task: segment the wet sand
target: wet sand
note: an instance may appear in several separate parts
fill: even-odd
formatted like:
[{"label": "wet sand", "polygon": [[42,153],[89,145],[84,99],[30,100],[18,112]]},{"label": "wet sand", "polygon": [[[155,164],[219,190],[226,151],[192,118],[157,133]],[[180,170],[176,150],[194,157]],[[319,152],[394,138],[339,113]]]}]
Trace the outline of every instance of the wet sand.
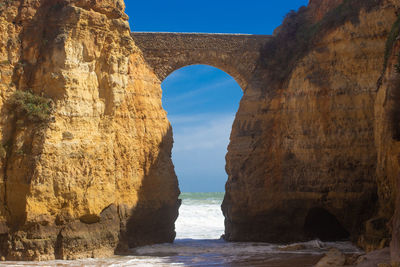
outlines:
[{"label": "wet sand", "polygon": [[232,263],[224,266],[241,267],[249,266],[262,267],[311,267],[315,265],[324,255],[313,255],[307,254],[299,255],[284,255],[278,259],[275,254],[272,258],[256,259],[250,259],[246,261],[236,262]]},{"label": "wet sand", "polygon": [[[176,258],[160,257],[161,261],[154,261],[150,259],[135,259],[129,256],[123,257],[117,257],[106,259],[92,259],[73,261],[59,261],[37,262],[1,262],[0,266],[17,267],[25,266],[58,267],[78,267],[101,266],[155,266],[159,267],[174,266],[197,266],[201,267],[212,266],[241,267],[249,266],[262,267],[310,267],[315,265],[320,260],[323,255],[317,255],[301,254],[299,255],[282,255],[282,257],[275,255],[266,255],[252,256],[246,259],[229,261],[225,263],[208,261],[207,263],[185,262],[186,260],[182,259],[182,262],[176,262]],[[154,255],[155,259],[159,257]]]}]

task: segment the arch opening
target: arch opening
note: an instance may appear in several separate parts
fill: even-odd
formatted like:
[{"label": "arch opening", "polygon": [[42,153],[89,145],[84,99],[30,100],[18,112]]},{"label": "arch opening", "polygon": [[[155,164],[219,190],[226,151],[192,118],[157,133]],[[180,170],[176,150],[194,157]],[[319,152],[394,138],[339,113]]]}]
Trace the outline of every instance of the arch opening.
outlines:
[{"label": "arch opening", "polygon": [[350,236],[349,232],[342,226],[336,217],[325,209],[321,208],[313,208],[309,210],[309,211],[305,219],[304,227],[304,231],[307,238],[313,239],[317,238],[323,241],[334,241],[345,240],[349,238]]},{"label": "arch opening", "polygon": [[215,64],[206,63],[194,61],[195,62],[186,62],[168,66],[164,69],[164,73],[158,75],[160,79],[161,79],[162,83],[172,75],[173,75],[181,70],[199,67],[203,67],[217,70],[224,73],[232,79],[238,84],[242,91],[244,91],[248,84],[247,80],[244,75],[237,70],[236,66],[221,64],[213,63]]},{"label": "arch opening", "polygon": [[163,95],[163,107],[168,113],[168,118],[171,123],[173,131],[174,145],[172,151],[172,158],[179,183],[181,194],[182,204],[179,211],[179,216],[175,224],[177,234],[176,239],[219,239],[224,232],[224,219],[220,206],[223,200],[227,175],[225,171],[225,158],[233,121],[243,94],[241,87],[230,75],[220,69],[206,65],[191,65],[179,69],[170,74],[162,83]]}]

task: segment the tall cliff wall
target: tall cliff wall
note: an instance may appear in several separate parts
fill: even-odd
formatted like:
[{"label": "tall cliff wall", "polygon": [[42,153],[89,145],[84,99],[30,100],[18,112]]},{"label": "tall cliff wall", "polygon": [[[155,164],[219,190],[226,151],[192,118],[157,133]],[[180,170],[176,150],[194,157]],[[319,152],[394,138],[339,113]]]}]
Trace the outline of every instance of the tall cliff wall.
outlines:
[{"label": "tall cliff wall", "polygon": [[393,25],[392,29],[386,44],[384,71],[378,84],[378,90],[375,105],[375,141],[378,154],[377,161],[377,177],[379,193],[379,214],[389,219],[388,226],[389,230],[392,231],[391,252],[393,260],[400,262],[400,196],[399,194],[400,182],[400,104],[400,14],[398,11],[398,19]]},{"label": "tall cliff wall", "polygon": [[[0,2],[0,183],[0,258],[36,260],[107,256],[140,245],[172,241],[174,237],[174,222],[177,216],[179,190],[171,159],[172,131],[161,104],[160,81],[148,65],[132,39],[122,0],[18,0]],[[393,259],[400,260],[399,160],[398,101],[398,63],[399,45],[395,11],[400,7],[398,0],[311,0],[309,6],[289,15],[275,34],[274,40],[266,45],[252,79],[245,91],[233,126],[226,167],[229,175],[223,209],[226,220],[225,239],[235,241],[263,241],[282,242],[314,238],[335,239],[350,237],[366,249],[373,249],[388,245],[391,237]]]},{"label": "tall cliff wall", "polygon": [[[374,136],[374,107],[377,83],[382,71],[386,39],[396,17],[395,12],[397,3],[393,1],[333,1],[311,1],[309,8],[302,8],[297,14],[291,13],[275,35],[275,44],[265,47],[276,51],[270,56],[262,58],[251,83],[245,91],[234,123],[228,150],[226,168],[229,176],[226,188],[226,194],[222,208],[225,216],[225,239],[235,241],[255,241],[284,242],[317,238],[329,240],[349,237],[368,250],[388,245],[390,234],[386,226],[391,217],[379,212],[376,168],[377,164],[377,153]],[[309,26],[298,28],[298,23]]]},{"label": "tall cliff wall", "polygon": [[[174,223],[177,216],[179,190],[171,159],[172,135],[170,125],[162,108],[160,82],[144,61],[142,55],[132,40],[123,1],[119,0],[96,1],[80,0],[21,0],[0,2],[0,113],[0,248],[0,256],[10,259],[26,259],[35,260],[106,256],[133,246],[161,242],[170,242],[175,238]],[[37,120],[28,115],[36,111],[40,106],[31,105],[30,98],[35,100],[42,99],[52,99],[51,115],[45,120]]]}]

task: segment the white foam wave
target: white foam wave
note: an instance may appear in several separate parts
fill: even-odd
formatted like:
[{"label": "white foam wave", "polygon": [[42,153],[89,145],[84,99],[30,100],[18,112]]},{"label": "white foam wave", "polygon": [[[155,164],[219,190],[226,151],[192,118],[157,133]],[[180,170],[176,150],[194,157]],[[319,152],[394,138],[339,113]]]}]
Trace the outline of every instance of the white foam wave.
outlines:
[{"label": "white foam wave", "polygon": [[175,228],[177,233],[176,239],[181,239],[189,238],[196,239],[219,239],[224,232],[224,218],[221,211],[220,207],[220,203],[203,205],[197,205],[190,203],[185,203],[185,199],[182,205],[179,210],[179,216],[175,224]]}]

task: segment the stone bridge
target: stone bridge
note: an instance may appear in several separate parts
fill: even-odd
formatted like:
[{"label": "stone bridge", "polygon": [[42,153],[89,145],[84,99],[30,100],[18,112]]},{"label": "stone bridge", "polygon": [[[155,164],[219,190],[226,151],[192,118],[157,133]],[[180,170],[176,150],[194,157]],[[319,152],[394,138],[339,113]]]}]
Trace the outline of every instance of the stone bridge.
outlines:
[{"label": "stone bridge", "polygon": [[136,32],[131,34],[138,47],[143,51],[145,59],[153,69],[160,80],[163,81],[169,74],[178,69],[189,65],[202,64],[209,65],[221,69],[230,75],[236,80],[243,90],[246,89],[249,80],[260,56],[260,49],[273,37],[269,35],[222,34],[190,33],[169,33],[147,32]]}]

